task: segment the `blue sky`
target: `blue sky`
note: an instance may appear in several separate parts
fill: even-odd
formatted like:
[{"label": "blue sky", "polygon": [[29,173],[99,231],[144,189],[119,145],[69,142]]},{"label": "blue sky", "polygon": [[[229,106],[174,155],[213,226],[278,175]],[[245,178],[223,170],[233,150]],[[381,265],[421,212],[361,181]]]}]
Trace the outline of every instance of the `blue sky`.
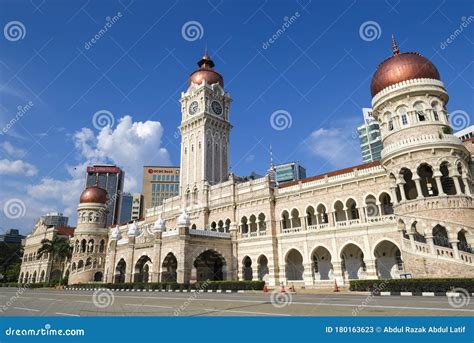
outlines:
[{"label": "blue sky", "polygon": [[[231,168],[238,175],[246,175],[253,171],[264,174],[269,164],[268,146],[272,145],[276,162],[300,161],[311,175],[360,163],[361,157],[355,130],[362,120],[361,107],[370,107],[370,79],[377,65],[391,54],[391,33],[395,34],[401,51],[417,51],[431,59],[438,69],[450,95],[449,111],[461,110],[472,115],[474,109],[473,92],[474,23],[469,23],[451,43],[442,45],[474,12],[474,4],[469,1],[274,1],[270,2],[244,1],[44,1],[0,0],[0,22],[5,32],[0,38],[0,154],[0,229],[14,227],[29,233],[35,218],[45,211],[56,209],[71,215],[71,224],[75,225],[74,211],[85,180],[85,164],[92,162],[114,162],[124,167],[127,177],[126,190],[140,191],[142,164],[179,164],[179,139],[177,131],[181,116],[178,100],[206,45],[233,98],[231,120],[234,127],[231,134]],[[269,120],[274,111],[286,111],[292,123],[276,131]],[[113,119],[113,126],[104,128],[93,121],[94,114],[98,112]],[[264,45],[285,23],[291,22],[272,44]],[[6,29],[11,22],[20,22],[20,36]],[[197,27],[197,36],[183,34],[183,26]],[[19,214],[6,213],[5,208],[19,203]],[[360,28],[368,25],[375,30],[363,33]],[[107,22],[112,23],[104,34],[100,34]],[[20,105],[25,113],[19,117],[17,113]],[[91,39],[98,34],[100,38],[91,44]]]}]

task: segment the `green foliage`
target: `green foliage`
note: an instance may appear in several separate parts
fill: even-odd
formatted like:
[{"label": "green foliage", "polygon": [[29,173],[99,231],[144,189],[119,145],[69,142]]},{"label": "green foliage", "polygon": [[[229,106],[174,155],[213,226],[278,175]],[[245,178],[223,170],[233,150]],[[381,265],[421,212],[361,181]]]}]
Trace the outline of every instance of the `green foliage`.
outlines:
[{"label": "green foliage", "polygon": [[1,242],[0,245],[0,273],[3,277],[0,282],[16,282],[19,276],[23,251],[21,246],[17,244],[5,243]]},{"label": "green foliage", "polygon": [[474,292],[474,279],[470,278],[446,278],[442,279],[430,278],[422,278],[418,279],[392,279],[370,280],[350,280],[350,291],[368,291],[376,293],[381,292],[435,292],[444,293],[455,288],[462,288],[466,290],[470,293]]},{"label": "green foliage", "polygon": [[444,126],[442,129],[443,133],[446,134],[451,134],[453,133],[453,129],[449,126]]},{"label": "green foliage", "polygon": [[202,281],[192,284],[180,284],[176,282],[169,282],[137,283],[98,283],[84,284],[70,285],[71,288],[91,289],[96,288],[104,288],[125,290],[129,289],[142,290],[199,290],[205,291],[210,290],[223,290],[221,291],[230,290],[234,291],[241,290],[263,290],[265,282],[263,281]]}]

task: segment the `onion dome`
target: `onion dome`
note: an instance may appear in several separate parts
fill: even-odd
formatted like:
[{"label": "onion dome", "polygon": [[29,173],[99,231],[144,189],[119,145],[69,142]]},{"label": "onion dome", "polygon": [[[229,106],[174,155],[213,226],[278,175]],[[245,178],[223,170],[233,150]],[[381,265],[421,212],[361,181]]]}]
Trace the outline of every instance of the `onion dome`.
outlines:
[{"label": "onion dome", "polygon": [[160,216],[154,224],[154,231],[157,232],[161,232],[166,231],[165,221]]},{"label": "onion dome", "polygon": [[96,185],[88,187],[82,192],[82,193],[80,197],[80,203],[100,203],[105,204],[107,201],[107,191],[104,189]]},{"label": "onion dome", "polygon": [[120,230],[118,226],[116,226],[112,231],[110,238],[112,240],[120,240],[122,238],[121,235]]},{"label": "onion dome", "polygon": [[190,220],[188,215],[187,214],[185,209],[184,208],[181,214],[178,218],[178,226],[184,226],[189,227],[190,225]]},{"label": "onion dome", "polygon": [[189,84],[193,83],[196,84],[201,84],[204,80],[211,85],[217,83],[224,87],[224,83],[222,75],[213,69],[215,65],[213,61],[211,60],[209,56],[206,48],[205,54],[198,63],[199,68],[190,75],[189,80]]},{"label": "onion dome", "polygon": [[128,231],[127,233],[128,237],[134,237],[138,236],[140,232],[138,228],[138,227],[134,221],[132,224],[128,225]]},{"label": "onion dome", "polygon": [[437,69],[432,62],[420,54],[415,52],[400,53],[393,35],[392,36],[392,42],[393,56],[382,62],[378,67],[372,78],[371,87],[371,91],[372,97],[388,86],[404,81],[423,78],[440,80],[440,75]]}]

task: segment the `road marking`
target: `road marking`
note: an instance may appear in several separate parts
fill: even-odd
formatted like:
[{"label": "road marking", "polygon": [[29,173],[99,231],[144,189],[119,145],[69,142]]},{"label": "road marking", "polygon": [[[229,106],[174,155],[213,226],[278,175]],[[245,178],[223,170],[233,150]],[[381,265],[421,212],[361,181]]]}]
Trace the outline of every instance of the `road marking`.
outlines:
[{"label": "road marking", "polygon": [[[278,314],[266,312],[248,311],[229,310],[227,309],[214,309],[202,308],[190,307],[189,310],[202,310],[210,312],[221,312],[236,313],[247,314],[256,315],[256,314],[260,315],[281,316],[292,316],[288,314]],[[171,309],[180,308],[178,307],[169,306],[157,305],[135,304],[124,304],[128,306],[149,307],[164,308]]]},{"label": "road marking", "polygon": [[60,312],[56,312],[55,314],[60,315],[69,316],[80,317],[80,315],[74,314],[64,313]]},{"label": "road marking", "polygon": [[47,301],[62,301],[61,299],[57,299],[45,298],[32,298],[35,299]]},{"label": "road marking", "polygon": [[40,310],[36,309],[25,308],[21,307],[13,307],[13,309],[23,310],[27,311],[40,312]]}]

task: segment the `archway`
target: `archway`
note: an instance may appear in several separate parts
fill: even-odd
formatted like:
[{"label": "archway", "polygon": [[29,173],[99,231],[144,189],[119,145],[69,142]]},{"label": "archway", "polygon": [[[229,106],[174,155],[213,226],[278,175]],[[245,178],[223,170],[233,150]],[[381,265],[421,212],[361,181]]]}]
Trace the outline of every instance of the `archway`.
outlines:
[{"label": "archway", "polygon": [[413,174],[410,169],[406,168],[403,168],[401,172],[402,177],[404,182],[405,182],[403,185],[406,198],[406,200],[411,200],[416,199],[418,195],[417,192],[415,181],[413,179]]},{"label": "archway", "polygon": [[433,243],[436,245],[449,248],[451,247],[450,245],[446,228],[438,224],[434,227],[432,231],[433,237]]},{"label": "archway", "polygon": [[347,220],[346,213],[344,210],[344,206],[342,202],[338,200],[334,205],[334,209],[335,221],[338,222],[342,222]]},{"label": "archway", "polygon": [[450,171],[449,168],[450,166],[448,162],[443,162],[440,167],[440,171],[442,175],[441,178],[442,187],[445,194],[450,195],[455,195],[456,193],[456,188],[453,179],[450,175]]},{"label": "archway", "polygon": [[117,264],[115,269],[114,282],[115,283],[125,283],[126,263],[124,259],[121,259]]},{"label": "archway", "polygon": [[301,227],[301,220],[299,216],[299,212],[297,209],[293,209],[291,212],[291,224],[293,228],[296,228]]},{"label": "archway", "polygon": [[465,236],[467,232],[464,230],[462,230],[458,232],[457,236],[458,242],[457,244],[460,251],[464,251],[470,253],[472,253],[472,250],[470,246],[467,241],[466,236]]},{"label": "archway", "polygon": [[315,280],[329,280],[333,279],[333,266],[331,262],[331,255],[329,251],[324,247],[320,246],[314,250],[311,256],[313,273]]},{"label": "archway", "polygon": [[310,226],[316,225],[317,223],[315,212],[314,208],[312,206],[308,206],[308,207],[306,210],[306,215],[307,225]]},{"label": "archway", "polygon": [[385,193],[380,194],[379,199],[379,200],[381,204],[382,215],[389,215],[394,213],[393,206],[393,202],[392,204],[390,195],[384,192]]},{"label": "archway", "polygon": [[103,273],[101,272],[96,272],[94,275],[94,282],[101,282],[103,278]]},{"label": "archway", "polygon": [[376,217],[380,215],[379,210],[375,196],[371,195],[368,195],[365,199],[366,211],[367,217]]},{"label": "archway", "polygon": [[177,260],[174,254],[170,252],[171,253],[168,253],[163,261],[162,266],[161,278],[161,282],[176,282],[177,280]]},{"label": "archway", "polygon": [[434,179],[433,178],[433,172],[432,167],[426,164],[423,164],[418,167],[417,173],[420,178],[420,185],[423,197],[427,197],[434,196],[438,195],[438,191],[436,187],[436,183]]},{"label": "archway", "polygon": [[328,216],[326,212],[326,208],[325,205],[321,204],[320,203],[317,207],[317,219],[319,224],[324,224],[328,223]]},{"label": "archway", "polygon": [[207,280],[214,281],[218,281],[225,280],[226,268],[226,262],[223,256],[217,252],[213,250],[206,250],[197,257],[194,262],[194,266],[196,270],[197,281],[203,281]]},{"label": "archway", "polygon": [[341,252],[342,268],[344,275],[345,279],[357,279],[361,278],[366,270],[364,259],[364,255],[361,249],[356,244],[350,243],[345,246]]},{"label": "archway", "polygon": [[141,282],[146,283],[150,281],[150,273],[152,269],[152,262],[150,258],[145,255],[140,257],[135,266],[134,275],[134,281],[137,282]]},{"label": "archway", "polygon": [[378,243],[374,250],[375,262],[378,278],[397,278],[398,274],[398,271],[403,269],[402,265],[401,254],[400,249],[393,243],[389,241],[385,240],[379,243]]},{"label": "archway", "polygon": [[251,281],[253,278],[252,261],[250,257],[248,256],[247,256],[243,259],[242,266],[242,273],[243,279],[247,281]]},{"label": "archway", "polygon": [[258,275],[258,279],[261,280],[265,281],[267,282],[269,278],[269,271],[268,264],[268,260],[265,255],[261,255],[257,260],[258,266],[258,271],[257,269]]},{"label": "archway", "polygon": [[281,228],[283,229],[287,229],[291,227],[290,219],[289,218],[289,214],[286,210],[282,212],[281,217]]},{"label": "archway", "polygon": [[348,220],[356,220],[360,218],[359,215],[358,208],[357,210],[357,205],[354,199],[350,198],[346,201],[347,215]]},{"label": "archway", "polygon": [[286,276],[287,280],[294,281],[298,281],[303,280],[304,267],[303,264],[303,258],[300,252],[295,249],[291,249],[287,254],[285,259],[286,267]]},{"label": "archway", "polygon": [[41,271],[40,276],[40,280],[38,281],[42,282],[45,282],[45,271],[43,271],[45,270]]}]

